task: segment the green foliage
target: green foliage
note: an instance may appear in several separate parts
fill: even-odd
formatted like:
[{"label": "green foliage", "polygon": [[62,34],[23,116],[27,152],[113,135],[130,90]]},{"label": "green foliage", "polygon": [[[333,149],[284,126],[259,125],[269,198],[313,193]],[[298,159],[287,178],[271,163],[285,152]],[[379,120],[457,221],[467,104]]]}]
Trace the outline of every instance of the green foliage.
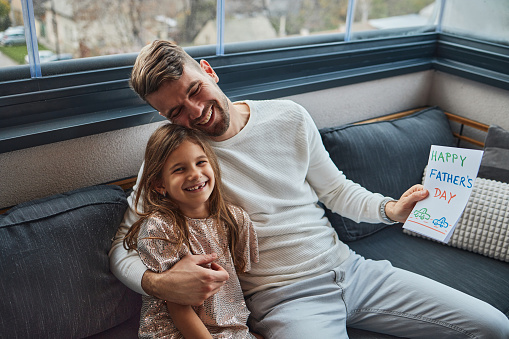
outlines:
[{"label": "green foliage", "polygon": [[24,64],[24,56],[28,54],[26,45],[20,45],[18,46],[0,46],[0,52],[2,53],[14,61],[19,64]]},{"label": "green foliage", "polygon": [[8,1],[6,0],[0,0],[0,17],[9,16],[10,10],[10,5]]},{"label": "green foliage", "polygon": [[382,18],[396,16],[410,14],[415,14],[428,5],[436,1],[434,0],[371,0],[369,18],[372,19]]},{"label": "green foliage", "polygon": [[181,34],[176,37],[177,42],[181,45],[186,45],[191,43],[203,27],[208,21],[216,18],[216,0],[196,0],[194,1],[190,1],[188,9],[182,13],[180,15],[177,19],[182,28]]},{"label": "green foliage", "polygon": [[6,29],[11,26],[11,21],[9,16],[10,10],[10,5],[8,1],[6,0],[0,0],[0,31],[4,31]]},{"label": "green foliage", "polygon": [[[26,45],[21,45],[17,46],[0,46],[0,52],[14,61],[20,65],[25,63],[24,59],[27,54],[28,54]],[[39,45],[39,50],[46,50],[47,48],[41,45]]]}]

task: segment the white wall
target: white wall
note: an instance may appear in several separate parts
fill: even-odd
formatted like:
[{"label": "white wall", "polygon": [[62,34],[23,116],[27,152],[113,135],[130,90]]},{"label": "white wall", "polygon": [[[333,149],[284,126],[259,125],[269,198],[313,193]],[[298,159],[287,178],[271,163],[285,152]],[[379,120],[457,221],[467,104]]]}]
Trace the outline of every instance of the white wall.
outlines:
[{"label": "white wall", "polygon": [[435,72],[429,96],[428,102],[429,106],[436,105],[446,111],[490,125],[495,124],[509,131],[509,91],[494,87],[482,84],[456,76],[440,72]]},{"label": "white wall", "polygon": [[368,119],[379,116],[402,111],[418,107],[426,106],[434,71],[427,71],[373,81],[301,94],[287,97],[304,106],[311,114],[318,128],[336,126]]},{"label": "white wall", "polygon": [[77,188],[116,180],[135,175],[139,169],[143,159],[144,148],[150,135],[159,123],[146,125],[69,140],[6,153],[0,154],[0,207],[7,207],[18,203]]},{"label": "white wall", "polygon": [[[7,207],[22,202],[81,187],[108,182],[136,175],[142,162],[145,144],[149,136],[159,123],[155,123],[116,131],[0,154],[0,207]],[[334,126],[427,105],[439,105],[444,109],[489,124],[496,123],[509,130],[508,108],[509,104],[509,92],[452,76],[431,71],[417,73],[287,97],[301,104],[309,110],[319,128],[326,126]]]}]

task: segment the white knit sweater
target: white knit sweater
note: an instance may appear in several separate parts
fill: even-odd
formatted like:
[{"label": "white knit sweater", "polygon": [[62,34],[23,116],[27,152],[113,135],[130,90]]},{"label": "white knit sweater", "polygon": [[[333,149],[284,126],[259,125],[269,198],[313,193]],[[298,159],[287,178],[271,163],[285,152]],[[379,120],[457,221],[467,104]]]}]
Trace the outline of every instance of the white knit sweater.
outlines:
[{"label": "white knit sweater", "polygon": [[[260,259],[259,263],[253,265],[249,273],[240,277],[246,295],[271,287],[289,284],[331,270],[347,259],[349,252],[348,246],[341,242],[325,216],[323,209],[317,206],[317,200],[321,201],[332,210],[355,221],[383,222],[378,209],[384,196],[374,194],[349,180],[334,165],[323,145],[318,131],[312,119],[304,108],[294,102],[283,100],[246,101],[250,108],[250,117],[245,127],[234,137],[222,142],[211,142],[220,160],[223,181],[230,201],[248,212],[258,235]],[[141,288],[141,278],[146,269],[135,253],[128,254],[122,247],[121,240],[136,217],[131,207],[126,214],[117,234],[110,255],[111,269],[118,278],[132,289],[144,294]],[[133,204],[134,191],[128,201]]]}]

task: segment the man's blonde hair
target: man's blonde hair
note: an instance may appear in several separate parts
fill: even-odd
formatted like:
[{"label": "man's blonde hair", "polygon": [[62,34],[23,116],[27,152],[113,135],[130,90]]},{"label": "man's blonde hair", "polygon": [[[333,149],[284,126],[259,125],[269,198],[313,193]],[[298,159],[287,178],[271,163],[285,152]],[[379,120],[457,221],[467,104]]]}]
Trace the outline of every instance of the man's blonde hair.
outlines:
[{"label": "man's blonde hair", "polygon": [[156,40],[144,47],[140,52],[136,60],[131,74],[130,83],[131,88],[145,101],[147,96],[157,91],[165,81],[173,80],[177,80],[182,76],[184,64],[199,68],[199,64],[179,46],[169,41]]}]

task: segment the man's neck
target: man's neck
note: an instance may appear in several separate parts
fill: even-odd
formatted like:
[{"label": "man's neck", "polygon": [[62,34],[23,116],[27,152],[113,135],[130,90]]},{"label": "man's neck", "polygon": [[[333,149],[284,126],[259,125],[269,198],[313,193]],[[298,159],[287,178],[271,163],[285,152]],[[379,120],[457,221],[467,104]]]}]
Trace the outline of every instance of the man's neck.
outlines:
[{"label": "man's neck", "polygon": [[210,138],[214,141],[223,141],[231,138],[239,133],[246,125],[250,117],[250,108],[245,102],[241,102],[231,103],[229,100],[229,106],[230,122],[228,130],[222,135],[218,137]]}]

